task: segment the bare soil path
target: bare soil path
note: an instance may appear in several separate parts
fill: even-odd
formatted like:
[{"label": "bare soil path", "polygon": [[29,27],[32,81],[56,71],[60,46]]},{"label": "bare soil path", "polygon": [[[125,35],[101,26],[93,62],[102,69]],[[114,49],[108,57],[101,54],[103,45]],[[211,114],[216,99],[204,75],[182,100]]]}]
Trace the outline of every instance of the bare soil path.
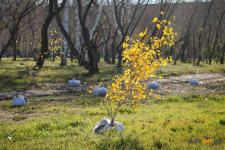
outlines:
[{"label": "bare soil path", "polygon": [[[160,83],[160,88],[159,88],[153,92],[156,94],[165,95],[169,93],[172,94],[179,94],[192,93],[201,94],[208,93],[225,92],[225,73],[214,73],[210,74],[190,74],[178,76],[168,76],[161,79],[152,78],[145,82],[147,83],[150,81],[155,81],[159,83]],[[64,93],[79,92],[83,92],[91,88],[89,87],[94,84],[98,85],[100,83],[96,82],[90,83],[85,84],[81,82],[81,85],[78,87],[72,87],[67,84],[69,83],[43,83],[39,85],[41,86],[34,85],[30,86],[28,90],[26,91],[24,95],[26,95],[29,97],[34,97],[51,96],[55,95],[60,96],[60,94]],[[0,101],[3,100],[12,100],[13,96],[22,94],[24,93],[21,91],[13,91],[11,92],[0,92]],[[191,78],[197,79],[200,81],[198,85],[197,86],[193,86],[189,85],[188,80]],[[111,82],[105,82],[102,84],[106,87],[111,84],[109,83]]]},{"label": "bare soil path", "polygon": [[[159,79],[155,80],[156,82],[160,83],[161,87],[153,92],[157,93],[161,95],[165,95],[169,91],[170,94],[185,94],[189,93],[196,94],[202,94],[206,93],[211,94],[209,93],[225,92],[225,73],[214,73],[210,74],[194,74],[190,75],[190,74],[178,76],[170,76],[163,79]],[[196,86],[191,86],[188,81],[188,80],[192,78],[197,79],[199,80],[199,84]]]},{"label": "bare soil path", "polygon": [[[158,89],[154,90],[154,94],[159,94],[160,96],[178,94],[184,94],[188,93],[195,94],[205,94],[205,93],[209,94],[214,93],[225,92],[225,73],[214,73],[212,74],[199,74],[176,76],[169,76],[162,79],[155,79],[157,78],[150,79],[145,82],[154,81],[160,83],[160,87]],[[74,97],[69,93],[66,97],[64,93],[80,92],[80,93],[90,89],[90,86],[94,84],[100,84],[97,82],[93,83],[89,83],[85,84],[83,83],[78,87],[71,87],[66,83],[55,83],[57,84],[44,83],[39,85],[41,86],[33,85],[24,93],[29,97],[34,97],[30,100],[38,101],[47,96],[53,98],[54,100],[65,101],[70,101]],[[22,115],[26,116],[26,120],[30,120],[38,114],[41,115],[48,115],[48,113],[44,112],[33,111],[25,111],[21,109],[15,110],[9,109],[7,112],[8,107],[2,107],[0,110],[0,122],[17,122],[13,118]],[[12,101],[14,95],[21,94],[24,92],[20,91],[13,91],[11,92],[5,92],[7,93],[0,92],[0,103],[3,103]],[[191,78],[197,79],[201,82],[196,86],[189,85],[188,80]],[[111,84],[110,82],[106,82],[102,84],[106,87]],[[25,120],[21,120],[18,122],[22,122]]]}]

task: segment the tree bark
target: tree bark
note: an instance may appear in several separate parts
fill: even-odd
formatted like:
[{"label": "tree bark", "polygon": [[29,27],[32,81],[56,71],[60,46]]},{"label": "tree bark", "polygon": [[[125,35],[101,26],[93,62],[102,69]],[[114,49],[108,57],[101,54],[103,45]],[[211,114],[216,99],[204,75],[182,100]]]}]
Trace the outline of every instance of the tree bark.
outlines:
[{"label": "tree bark", "polygon": [[[11,36],[8,41],[4,48],[3,49],[0,54],[0,62],[1,60],[1,59],[7,49],[8,48],[15,37],[18,31],[21,20],[26,16],[32,11],[42,4],[43,4],[43,2],[39,5],[33,8],[32,7],[35,3],[35,1],[28,0],[22,12],[18,15],[17,12],[13,12],[12,17],[11,15],[13,22],[14,20],[13,27],[14,28],[10,29],[7,22],[5,25],[5,27],[9,29],[11,34]],[[21,7],[23,5],[20,5],[22,3],[18,3]],[[14,5],[9,6],[11,7],[11,8],[8,8],[11,9],[12,7],[13,10],[13,7],[10,6],[13,6]]]},{"label": "tree bark", "polygon": [[[30,44],[30,39],[28,35],[27,37],[27,43],[26,54],[27,60],[29,56]],[[28,32],[26,33],[28,34]]]},{"label": "tree bark", "polygon": [[102,11],[103,0],[101,0],[98,12],[98,14],[96,18],[96,20],[92,28],[89,33],[90,37],[89,40],[90,38],[90,42],[92,40],[92,36],[94,32],[101,17]]},{"label": "tree bark", "polygon": [[89,69],[89,73],[95,73],[99,71],[98,66],[98,53],[96,45],[96,40],[94,43],[92,39],[90,41],[90,36],[87,26],[86,28],[86,23],[87,15],[94,1],[95,0],[91,0],[88,5],[84,13],[83,17],[82,18],[81,11],[81,4],[80,0],[76,0],[78,1],[78,9],[79,19],[81,24],[82,30],[82,34],[84,41],[86,47],[88,51],[89,65],[88,64]]},{"label": "tree bark", "polygon": [[82,48],[80,40],[80,22],[79,18],[78,9],[77,0],[75,0],[76,5],[75,10],[75,14],[76,28],[76,49],[78,49],[78,51],[84,58],[84,54],[83,56],[81,50]]},{"label": "tree bark", "polygon": [[[63,37],[63,42],[62,51],[63,53],[61,58],[61,62],[60,66],[66,66],[67,64],[68,47],[67,41],[65,37]],[[67,0],[65,4],[64,18],[63,25],[67,33],[68,33],[68,20],[69,22],[68,17],[69,1]]]},{"label": "tree bark", "polygon": [[[55,15],[54,10],[53,12],[53,7],[54,3],[52,2],[55,0],[49,0],[49,12],[44,24],[42,25],[41,34],[41,40],[42,38],[41,45],[41,52],[38,56],[38,59],[36,64],[34,68],[35,69],[41,69],[43,66],[45,60],[48,56],[48,36],[47,31],[50,24]],[[62,5],[59,9],[60,12],[63,8]]]},{"label": "tree bark", "polygon": [[224,42],[223,47],[222,54],[220,59],[220,63],[223,64],[224,64],[224,60],[225,48],[225,44]]},{"label": "tree bark", "polygon": [[118,57],[117,70],[120,71],[122,70],[122,64],[121,66],[122,60],[122,55],[121,57],[122,51],[120,50],[118,50],[119,54],[118,52]]},{"label": "tree bark", "polygon": [[17,44],[16,39],[17,41],[17,34],[13,40],[14,49],[13,56],[13,61],[16,61],[17,51]]},{"label": "tree bark", "polygon": [[209,65],[211,65],[212,60],[212,56],[214,53],[218,39],[219,35],[219,31],[220,27],[223,17],[224,13],[225,15],[225,10],[221,15],[218,27],[217,27],[215,39],[214,45],[211,53],[210,52],[209,61]]},{"label": "tree bark", "polygon": [[[38,23],[38,19],[37,16],[38,12],[37,8],[34,12],[35,17],[34,24],[33,39],[33,45],[32,43],[33,47],[33,61],[37,61],[37,56],[36,58],[37,52],[37,37]],[[39,5],[39,0],[38,3]]]},{"label": "tree bark", "polygon": [[[61,20],[59,16],[59,10],[57,0],[52,0],[54,1],[54,5],[56,18],[57,23],[60,28],[60,30],[65,38],[66,38],[67,42],[69,47],[72,52],[72,53],[78,60],[80,65],[85,67],[85,68],[89,69],[89,73],[90,72],[92,71],[92,67],[89,64],[78,52],[75,48],[75,47],[70,37],[63,26]],[[65,4],[66,0],[62,0],[64,1],[62,2],[60,7],[62,7],[63,8]]]},{"label": "tree bark", "polygon": [[0,54],[1,52],[2,45],[3,39],[3,38],[5,35],[5,31],[6,29],[4,27],[4,31],[1,38],[0,45]]},{"label": "tree bark", "polygon": [[209,7],[207,14],[202,27],[201,30],[198,40],[199,41],[198,44],[199,53],[198,56],[198,60],[197,65],[199,65],[202,58],[202,53],[201,44],[201,40],[202,32],[205,27],[207,19],[208,18],[211,7],[214,0],[212,0]]},{"label": "tree bark", "polygon": [[21,33],[21,43],[20,41],[21,45],[20,48],[21,48],[20,52],[20,56],[23,57],[23,51],[24,43],[23,39],[24,35],[25,34]]}]

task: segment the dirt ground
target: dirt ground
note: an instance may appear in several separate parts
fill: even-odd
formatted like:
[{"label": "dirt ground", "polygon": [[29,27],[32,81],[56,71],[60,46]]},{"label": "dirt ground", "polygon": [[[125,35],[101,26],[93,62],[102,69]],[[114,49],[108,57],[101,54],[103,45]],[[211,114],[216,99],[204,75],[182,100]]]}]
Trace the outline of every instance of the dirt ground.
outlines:
[{"label": "dirt ground", "polygon": [[[197,94],[212,93],[221,92],[225,91],[225,73],[214,73],[210,74],[190,74],[178,76],[170,76],[162,78],[163,79],[152,78],[145,82],[147,83],[151,81],[155,81],[159,83],[160,87],[154,91],[155,94],[159,94],[162,96],[168,94],[168,93],[172,94],[199,93]],[[86,84],[82,81],[79,87],[72,87],[67,84],[69,83],[44,83],[39,85],[41,86],[33,85],[29,87],[29,88],[26,92],[20,91],[4,92],[6,93],[0,92],[0,101],[8,100],[12,100],[14,95],[22,95],[20,94],[27,95],[28,97],[45,96],[50,96],[55,95],[60,98],[60,94],[64,93],[79,92],[83,92],[89,89],[90,90],[90,86],[95,84],[96,85],[100,84],[98,82],[88,83]],[[200,83],[196,86],[192,86],[187,82],[191,78],[198,79]],[[101,84],[106,87],[112,83],[109,82],[105,82]]]},{"label": "dirt ground", "polygon": [[[146,83],[151,81],[155,81],[159,83],[160,87],[154,90],[154,94],[158,94],[161,96],[169,94],[184,94],[188,93],[197,94],[202,94],[206,93],[208,94],[212,93],[225,92],[225,73],[214,73],[212,74],[195,74],[191,75],[173,76],[164,77],[163,79],[152,79],[147,81]],[[99,83],[90,83],[84,84],[82,81],[80,87],[71,87],[66,83],[49,84],[49,83],[40,84],[40,86],[34,85],[30,87],[30,89],[25,92],[24,95],[27,95],[29,97],[37,97],[31,100],[38,100],[45,96],[51,96],[55,99],[62,99],[64,100],[73,98],[70,95],[66,97],[63,93],[79,92],[83,92],[89,89],[91,85],[96,84],[96,85]],[[31,119],[37,114],[29,111],[18,110],[18,112],[11,113],[1,108],[0,111],[0,122],[14,122],[13,117],[21,115],[26,115],[26,121]],[[21,94],[24,92],[18,91],[13,91],[9,93],[0,93],[0,103],[8,102],[12,101],[14,95]],[[196,86],[191,86],[188,81],[191,78],[198,79],[200,83]],[[106,87],[112,83],[109,82],[105,82],[102,84]],[[46,113],[42,113],[41,115],[49,115]],[[18,122],[24,122],[22,120]],[[149,91],[152,89],[148,89]]]},{"label": "dirt ground", "polygon": [[[164,95],[169,92],[171,94],[183,94],[190,93],[195,94],[214,93],[221,92],[225,91],[225,74],[223,73],[214,73],[210,74],[195,74],[189,75],[191,74],[179,76],[173,76],[167,77],[163,79],[159,79],[155,80],[156,82],[160,83],[160,88],[154,91],[156,93],[161,94],[159,95]],[[190,78],[199,80],[199,84],[197,85],[191,86],[188,81]]]}]

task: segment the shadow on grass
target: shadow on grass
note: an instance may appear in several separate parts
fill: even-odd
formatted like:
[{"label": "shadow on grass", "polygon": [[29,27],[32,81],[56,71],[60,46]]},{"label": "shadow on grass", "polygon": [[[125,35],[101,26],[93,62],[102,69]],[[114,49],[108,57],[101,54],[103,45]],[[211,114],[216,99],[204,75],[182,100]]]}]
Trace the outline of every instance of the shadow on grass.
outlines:
[{"label": "shadow on grass", "polygon": [[2,91],[6,91],[21,90],[25,89],[26,85],[31,81],[31,78],[21,77],[23,76],[17,75],[12,75],[14,76],[6,75],[2,75],[0,79],[1,81],[0,86],[0,90]]},{"label": "shadow on grass", "polygon": [[112,149],[121,150],[142,150],[144,149],[141,145],[138,138],[127,137],[125,138],[121,137],[118,139],[114,140],[110,139],[102,141],[98,143],[97,142],[96,148],[100,150]]},{"label": "shadow on grass", "polygon": [[113,65],[106,65],[99,67],[99,72],[97,73],[92,74],[88,73],[79,74],[79,79],[89,82],[99,82],[108,81],[112,80],[114,76],[118,74],[119,75],[123,74],[124,70],[128,69],[125,67],[124,67],[121,72],[120,70],[119,73],[116,68],[117,68],[116,65],[112,66]]}]

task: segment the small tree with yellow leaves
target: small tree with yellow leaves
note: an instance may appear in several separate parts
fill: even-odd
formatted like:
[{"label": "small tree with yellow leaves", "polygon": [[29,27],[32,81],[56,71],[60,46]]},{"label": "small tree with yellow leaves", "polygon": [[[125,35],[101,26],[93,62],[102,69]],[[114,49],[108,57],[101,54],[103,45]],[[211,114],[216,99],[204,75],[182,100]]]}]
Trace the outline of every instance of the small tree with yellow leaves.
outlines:
[{"label": "small tree with yellow leaves", "polygon": [[[55,59],[54,54],[57,54],[58,49],[59,49],[62,47],[60,46],[61,38],[57,38],[58,34],[58,32],[56,28],[54,31],[50,31],[51,36],[51,40],[48,42],[50,42],[49,49],[50,53],[52,53],[52,58],[54,63],[54,57]],[[59,58],[57,55],[56,57],[59,59]]]},{"label": "small tree with yellow leaves", "polygon": [[[124,74],[120,76],[116,75],[113,80],[114,81],[110,87],[109,85],[108,92],[105,98],[108,98],[110,102],[112,102],[116,104],[114,111],[111,122],[111,126],[113,126],[114,120],[117,113],[123,104],[129,104],[132,110],[141,108],[138,104],[139,100],[147,98],[145,92],[147,85],[140,83],[146,80],[150,77],[155,77],[156,70],[160,67],[160,65],[166,66],[168,59],[164,59],[160,58],[160,53],[159,49],[162,45],[166,44],[170,45],[174,44],[173,39],[174,33],[172,32],[172,28],[170,28],[170,23],[166,26],[166,21],[161,22],[156,18],[152,21],[157,23],[156,25],[159,30],[163,28],[163,35],[160,39],[156,37],[151,37],[151,41],[152,45],[148,45],[141,43],[138,39],[132,42],[131,46],[129,43],[129,38],[128,36],[123,44],[124,51],[123,54],[123,60],[125,60],[124,66],[130,67],[126,70],[125,70]],[[147,28],[145,32],[139,34],[140,37],[146,36],[147,32]]]},{"label": "small tree with yellow leaves", "polygon": [[[174,44],[173,41],[175,33],[172,32],[172,28],[170,26],[171,23],[166,21],[167,20],[160,21],[156,18],[152,21],[155,22],[157,28],[163,30],[163,35],[161,38],[155,37],[150,37],[151,45],[149,45],[142,43],[137,39],[131,43],[128,36],[123,44],[124,51],[123,52],[123,60],[125,60],[124,66],[126,66],[130,69],[125,70],[123,76],[116,75],[113,79],[112,85],[108,87],[108,92],[106,96],[109,100],[107,103],[108,105],[111,101],[115,105],[111,105],[111,111],[115,111],[112,117],[110,126],[113,126],[114,120],[117,113],[123,104],[128,104],[133,111],[140,108],[138,102],[142,99],[146,98],[145,90],[146,91],[147,84],[142,83],[150,77],[155,77],[156,71],[161,65],[166,66],[168,59],[164,59],[160,58],[160,53],[159,48],[165,45],[170,46]],[[145,31],[139,34],[140,38],[144,37],[147,33],[147,28]],[[92,90],[97,86],[91,86]],[[157,98],[160,96],[156,95],[153,97]],[[173,61],[172,60],[171,56],[169,61]],[[87,90],[91,93],[93,91]],[[150,92],[149,95],[153,95]],[[99,103],[102,105],[103,103]],[[115,110],[113,107],[115,106]]]}]

